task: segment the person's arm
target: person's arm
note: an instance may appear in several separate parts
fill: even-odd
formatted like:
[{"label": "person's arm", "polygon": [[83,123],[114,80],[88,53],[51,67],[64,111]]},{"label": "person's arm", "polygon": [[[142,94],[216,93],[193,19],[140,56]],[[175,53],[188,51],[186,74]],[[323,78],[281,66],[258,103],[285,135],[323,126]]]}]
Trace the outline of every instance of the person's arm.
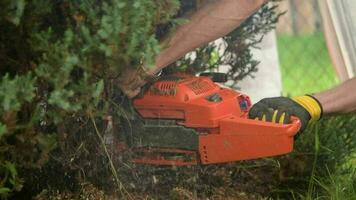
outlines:
[{"label": "person's arm", "polygon": [[121,75],[119,79],[119,86],[126,95],[131,98],[135,96],[139,93],[140,89],[146,82],[146,78],[152,76],[157,73],[163,68],[179,59],[194,49],[225,35],[232,31],[265,3],[269,0],[208,0],[206,4],[199,9],[196,13],[194,13],[187,24],[180,26],[168,41],[165,41],[166,47],[157,57],[155,67],[143,66],[137,71],[126,69]]},{"label": "person's arm", "polygon": [[268,0],[212,0],[196,12],[191,18],[188,23],[178,28],[177,30],[170,40],[167,48],[160,53],[156,60],[156,68],[153,69],[154,74],[166,66],[174,62],[189,52],[199,47],[223,36],[234,30],[237,27],[264,4]]},{"label": "person's arm", "polygon": [[290,116],[295,116],[299,118],[301,122],[301,132],[305,129],[310,121],[316,121],[320,119],[322,115],[341,114],[356,112],[356,77],[349,80],[332,89],[312,95],[299,96],[294,98],[282,97],[265,98],[253,105],[249,112],[249,118],[280,123],[290,123]]},{"label": "person's arm", "polygon": [[323,108],[324,114],[338,114],[356,112],[356,77],[346,81],[340,85],[332,89],[314,95],[314,96],[321,104]]}]

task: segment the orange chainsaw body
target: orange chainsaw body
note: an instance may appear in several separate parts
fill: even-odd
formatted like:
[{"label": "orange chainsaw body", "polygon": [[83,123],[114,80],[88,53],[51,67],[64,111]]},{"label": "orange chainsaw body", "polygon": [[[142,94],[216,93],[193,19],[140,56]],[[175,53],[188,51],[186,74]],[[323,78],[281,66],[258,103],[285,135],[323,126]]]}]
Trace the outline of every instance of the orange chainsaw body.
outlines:
[{"label": "orange chainsaw body", "polygon": [[[165,148],[161,148],[156,146],[137,149],[143,155],[135,160],[136,163],[142,163],[162,165],[177,165],[208,164],[229,162],[242,160],[246,160],[278,155],[289,153],[293,150],[294,136],[298,131],[300,127],[300,123],[298,119],[293,119],[291,124],[279,124],[249,119],[248,114],[251,104],[249,97],[241,93],[231,89],[223,87],[215,83],[208,77],[198,77],[185,75],[181,75],[174,78],[160,80],[154,83],[142,97],[134,100],[134,107],[143,119],[166,120],[174,120],[179,125],[195,130],[198,138],[197,150],[193,150]],[[192,157],[188,161],[180,159],[168,159],[162,156],[162,153],[171,153],[171,152]]]}]

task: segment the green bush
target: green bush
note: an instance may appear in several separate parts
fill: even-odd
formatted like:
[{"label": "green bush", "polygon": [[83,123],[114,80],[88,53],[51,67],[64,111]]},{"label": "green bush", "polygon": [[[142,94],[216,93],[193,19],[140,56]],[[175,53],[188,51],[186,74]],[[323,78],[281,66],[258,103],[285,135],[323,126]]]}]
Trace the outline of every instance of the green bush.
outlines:
[{"label": "green bush", "polygon": [[[183,13],[179,9],[180,3],[192,6],[189,0],[163,0],[80,0],[76,1],[62,0],[55,1],[39,0],[5,0],[0,2],[0,175],[0,198],[8,198],[24,188],[30,186],[42,190],[50,180],[56,183],[71,176],[70,184],[62,183],[66,189],[72,182],[86,180],[95,177],[104,177],[109,171],[110,177],[102,181],[103,185],[110,184],[113,176],[117,179],[118,190],[123,190],[113,165],[108,168],[107,149],[97,144],[106,140],[101,135],[103,120],[108,114],[123,112],[123,106],[114,100],[123,95],[115,89],[115,80],[124,68],[136,68],[141,62],[152,63],[160,50],[159,41],[156,36],[161,26],[169,24],[170,29],[162,32],[173,30],[176,25],[184,22],[177,13]],[[194,60],[184,59],[175,64],[181,70],[196,72],[214,68],[220,64],[227,64],[231,65],[230,77],[238,81],[255,70],[258,62],[252,59],[250,48],[259,42],[263,34],[272,29],[279,18],[275,7],[265,6],[231,34],[223,38],[229,46],[225,55],[217,56],[217,47],[211,44],[197,50],[198,57]],[[80,178],[83,170],[88,177]],[[32,194],[41,191],[26,191]],[[98,166],[87,166],[88,163]],[[100,180],[95,185],[100,185]]]},{"label": "green bush", "polygon": [[128,0],[110,0],[102,1],[90,0],[70,1],[66,0],[58,1],[32,0],[0,1],[0,63],[2,67],[0,73],[0,145],[0,195],[5,198],[9,193],[20,190],[22,182],[17,169],[40,168],[48,159],[48,153],[56,147],[58,135],[61,131],[60,127],[72,120],[82,118],[88,118],[88,113],[92,113],[97,116],[99,112],[96,108],[104,90],[104,85],[117,76],[124,67],[135,67],[143,59],[150,64],[159,50],[159,45],[154,33],[158,24],[166,23],[176,12],[179,5],[178,1],[155,1],[141,0],[132,2]]}]

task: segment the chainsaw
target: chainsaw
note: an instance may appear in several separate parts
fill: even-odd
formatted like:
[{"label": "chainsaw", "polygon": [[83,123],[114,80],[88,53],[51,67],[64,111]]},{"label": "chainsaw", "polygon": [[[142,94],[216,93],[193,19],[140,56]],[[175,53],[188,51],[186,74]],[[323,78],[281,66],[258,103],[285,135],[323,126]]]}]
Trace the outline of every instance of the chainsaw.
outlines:
[{"label": "chainsaw", "polygon": [[222,73],[207,73],[197,76],[181,74],[162,77],[150,86],[142,96],[133,100],[133,105],[140,118],[126,122],[123,129],[128,147],[134,155],[132,159],[133,163],[160,165],[175,165],[179,166],[188,165],[223,163],[229,162],[254,159],[285,154],[293,150],[294,137],[300,129],[300,120],[292,117],[290,124],[280,124],[258,120],[248,119],[248,112],[251,106],[250,98],[246,95],[234,90],[222,86],[217,83],[224,79]]}]

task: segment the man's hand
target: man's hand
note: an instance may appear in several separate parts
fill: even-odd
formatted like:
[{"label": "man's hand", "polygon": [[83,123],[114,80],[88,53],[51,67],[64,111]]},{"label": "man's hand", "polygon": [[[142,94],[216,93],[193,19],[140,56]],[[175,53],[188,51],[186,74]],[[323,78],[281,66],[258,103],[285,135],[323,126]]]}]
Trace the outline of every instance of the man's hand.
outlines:
[{"label": "man's hand", "polygon": [[120,88],[125,94],[127,97],[132,98],[136,96],[140,93],[142,87],[147,83],[156,81],[159,77],[161,73],[161,70],[157,73],[151,72],[143,66],[138,67],[140,68],[134,69],[130,68],[126,68],[120,75],[118,79],[118,85]]},{"label": "man's hand", "polygon": [[118,84],[119,88],[123,91],[124,94],[130,98],[132,98],[136,96],[140,91],[142,86],[146,83],[145,78],[141,75],[139,69],[136,69],[126,68],[120,75],[118,79]]},{"label": "man's hand", "polygon": [[294,116],[299,118],[301,122],[301,127],[300,131],[304,131],[310,121],[315,121],[320,119],[322,114],[322,108],[318,100],[311,96],[300,96],[293,99],[285,97],[281,97],[267,98],[263,99],[257,103],[250,109],[249,114],[250,119],[256,119],[278,123],[282,123],[285,124],[290,123],[290,117]]}]

